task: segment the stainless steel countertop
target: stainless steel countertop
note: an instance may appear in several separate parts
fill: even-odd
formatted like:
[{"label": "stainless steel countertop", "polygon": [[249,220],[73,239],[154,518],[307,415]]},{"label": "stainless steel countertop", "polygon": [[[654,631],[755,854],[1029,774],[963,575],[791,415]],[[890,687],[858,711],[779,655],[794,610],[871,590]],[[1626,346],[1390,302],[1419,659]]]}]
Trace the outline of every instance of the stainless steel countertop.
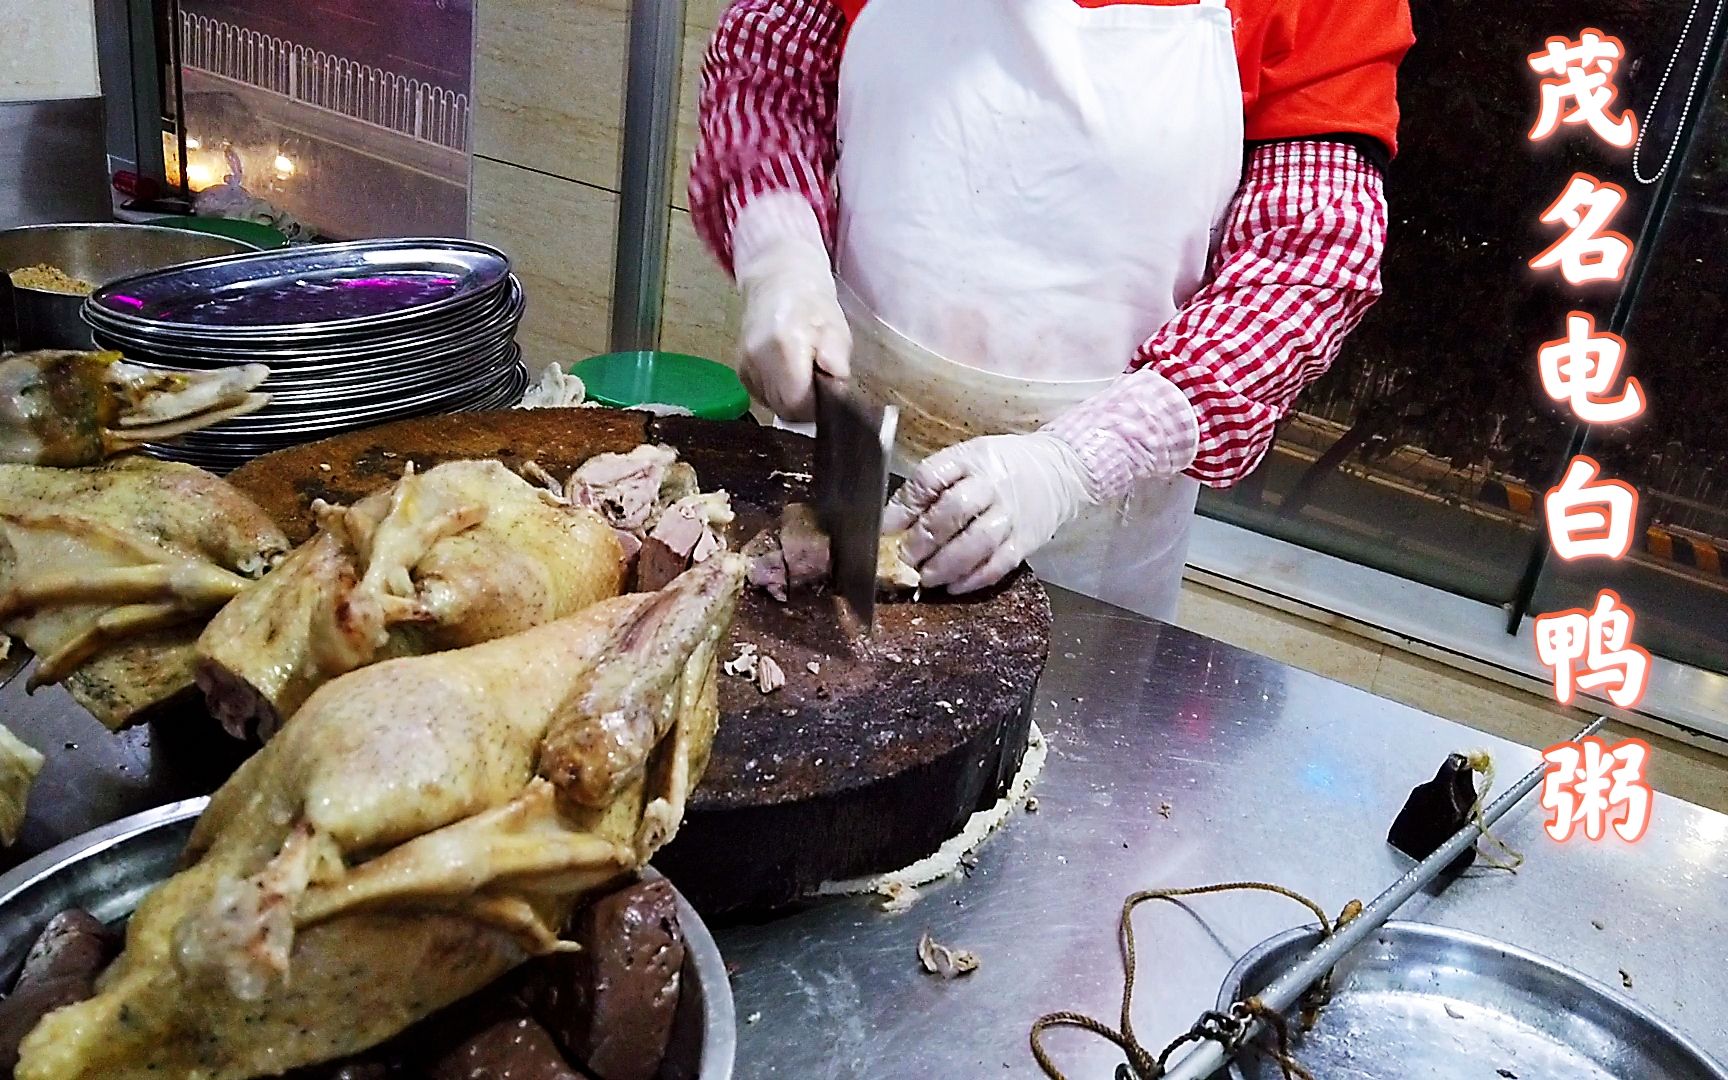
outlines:
[{"label": "stainless steel countertop", "polygon": [[[1051,743],[1034,814],[1018,813],[985,845],[969,878],[929,887],[911,911],[890,916],[865,899],[833,901],[766,924],[722,929],[716,936],[736,975],[740,1078],[1041,1077],[1026,1045],[1030,1022],[1047,1011],[1077,1010],[1115,1024],[1122,983],[1115,922],[1123,896],[1138,889],[1247,878],[1276,881],[1312,896],[1330,910],[1376,893],[1408,865],[1382,838],[1412,786],[1431,777],[1449,751],[1488,747],[1505,782],[1536,764],[1537,753],[1220,643],[1052,589],[1056,629],[1035,715]],[[1659,794],[1648,834],[1638,845],[1551,842],[1533,800],[1506,819],[1500,833],[1531,857],[1517,877],[1477,869],[1436,897],[1414,900],[1400,915],[1481,932],[1544,954],[1618,988],[1622,967],[1633,977],[1632,996],[1728,1061],[1728,1009],[1723,973],[1728,944],[1728,817]],[[26,698],[22,678],[0,690],[0,719],[48,755],[18,847],[0,854],[0,867],[123,814],[211,789],[233,748],[193,718],[111,736],[54,688]],[[1143,1042],[1160,1047],[1210,1005],[1231,962],[1266,937],[1305,920],[1303,909],[1276,897],[1230,895],[1192,900],[1199,922],[1169,904],[1144,905],[1137,917],[1142,960],[1135,1022]],[[1122,1056],[1099,1038],[1063,1029],[1046,1040],[1072,1080],[1110,1077]],[[922,973],[914,948],[926,929],[939,941],[977,951],[981,970],[950,983]]]},{"label": "stainless steel countertop", "polygon": [[[1383,838],[1412,786],[1430,778],[1449,752],[1487,747],[1505,784],[1536,764],[1538,753],[1203,637],[1055,592],[1055,637],[1034,716],[1052,743],[1033,813],[1018,813],[983,847],[969,878],[930,887],[905,914],[882,914],[869,899],[834,902],[768,924],[723,930],[716,936],[731,965],[741,1025],[738,1074],[748,1078],[1043,1077],[1028,1049],[1028,1027],[1043,1013],[1072,1009],[1116,1025],[1122,981],[1116,926],[1121,900],[1134,890],[1242,879],[1270,880],[1296,888],[1335,913],[1351,898],[1369,899],[1409,865]],[[1659,794],[1648,833],[1640,843],[1554,844],[1534,798],[1506,818],[1499,833],[1530,857],[1518,875],[1474,869],[1439,895],[1418,896],[1399,916],[1473,930],[1548,955],[1616,988],[1627,971],[1632,996],[1727,1061],[1728,817]],[[1134,1019],[1141,1041],[1158,1050],[1210,1006],[1233,959],[1274,933],[1310,919],[1300,907],[1279,897],[1236,894],[1190,900],[1196,919],[1167,903],[1144,904],[1135,915],[1141,961]],[[1124,1057],[1113,1046],[1084,1032],[1060,1028],[1045,1040],[1071,1080],[1108,1079]],[[974,950],[983,961],[977,973],[949,982],[923,973],[914,949],[925,930],[940,942]]]}]

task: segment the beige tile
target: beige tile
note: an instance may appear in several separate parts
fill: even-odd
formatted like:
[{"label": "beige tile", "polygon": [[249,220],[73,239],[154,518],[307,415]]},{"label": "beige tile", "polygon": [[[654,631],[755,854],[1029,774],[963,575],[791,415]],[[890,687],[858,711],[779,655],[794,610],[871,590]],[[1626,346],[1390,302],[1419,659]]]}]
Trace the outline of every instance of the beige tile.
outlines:
[{"label": "beige tile", "polygon": [[[1538,749],[1569,738],[1595,717],[1590,711],[1563,707],[1538,693],[1504,685],[1434,660],[1389,649],[1385,651],[1371,689],[1374,693],[1482,731]],[[1631,737],[1641,738],[1652,746],[1648,779],[1659,791],[1728,813],[1728,760],[1710,751],[1620,724],[1609,724],[1603,737],[1611,741]]]},{"label": "beige tile", "polygon": [[476,5],[473,140],[475,153],[610,189],[617,190],[629,4],[624,0],[487,0]]},{"label": "beige tile", "polygon": [[673,205],[681,209],[688,208],[687,187],[689,165],[697,142],[697,120],[701,69],[707,46],[720,16],[730,0],[688,0],[686,11],[680,98],[676,129],[673,192]]},{"label": "beige tile", "polygon": [[609,323],[612,254],[617,197],[611,192],[476,156],[471,197],[474,237],[506,250],[527,294],[527,307],[519,338],[535,372],[552,361],[573,361],[605,350]]},{"label": "beige tile", "polygon": [[706,357],[730,364],[735,361],[739,335],[740,304],[734,285],[696,236],[687,211],[673,210],[671,217],[666,294],[661,341],[663,349]]},{"label": "beige tile", "polygon": [[1176,622],[1180,626],[1334,680],[1367,689],[1371,684],[1380,661],[1382,646],[1376,642],[1192,582],[1184,583]]}]

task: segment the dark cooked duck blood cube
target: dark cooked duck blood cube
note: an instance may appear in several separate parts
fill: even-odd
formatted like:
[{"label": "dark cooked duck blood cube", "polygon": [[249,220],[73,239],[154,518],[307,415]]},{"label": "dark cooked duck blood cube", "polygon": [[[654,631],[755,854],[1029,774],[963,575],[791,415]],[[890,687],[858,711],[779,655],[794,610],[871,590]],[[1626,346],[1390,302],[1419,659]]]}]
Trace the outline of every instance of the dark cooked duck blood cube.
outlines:
[{"label": "dark cooked duck blood cube", "polygon": [[530,1017],[516,1016],[501,1019],[483,1028],[431,1062],[427,1072],[427,1080],[582,1080],[580,1074],[570,1067],[545,1028]]},{"label": "dark cooked duck blood cube", "polygon": [[46,1013],[93,996],[95,979],[119,951],[119,937],[86,912],[74,908],[52,918],[29,952],[13,989],[0,1004],[0,1076],[10,1077],[17,1063],[19,1044]]},{"label": "dark cooked duck blood cube", "polygon": [[550,1030],[572,1060],[580,1063],[599,1080],[654,1080],[665,1054],[678,1001],[685,950],[671,886],[663,880],[636,883],[597,900],[577,916],[570,935],[582,950],[536,960],[526,975],[522,993],[533,1014]]}]

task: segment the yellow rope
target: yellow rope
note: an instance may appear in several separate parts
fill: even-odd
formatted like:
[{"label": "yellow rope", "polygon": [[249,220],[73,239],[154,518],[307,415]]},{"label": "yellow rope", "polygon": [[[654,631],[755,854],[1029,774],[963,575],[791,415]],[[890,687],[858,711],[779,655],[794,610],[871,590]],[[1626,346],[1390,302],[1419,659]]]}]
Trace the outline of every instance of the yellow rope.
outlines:
[{"label": "yellow rope", "polygon": [[1516,873],[1526,857],[1489,830],[1484,814],[1483,806],[1485,798],[1492,791],[1495,773],[1494,763],[1488,751],[1477,750],[1467,753],[1467,759],[1470,767],[1484,777],[1471,809],[1472,820],[1478,826],[1483,838],[1497,846],[1508,857],[1504,860],[1478,847],[1478,853],[1491,867]]}]

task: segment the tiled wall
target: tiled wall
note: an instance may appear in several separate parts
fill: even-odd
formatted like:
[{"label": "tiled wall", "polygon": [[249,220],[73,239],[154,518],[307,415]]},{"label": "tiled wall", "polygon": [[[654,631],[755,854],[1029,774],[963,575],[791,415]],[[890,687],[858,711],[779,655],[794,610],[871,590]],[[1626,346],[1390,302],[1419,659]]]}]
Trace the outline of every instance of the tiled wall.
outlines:
[{"label": "tiled wall", "polygon": [[[529,305],[519,337],[531,368],[576,360],[607,349],[628,33],[628,0],[484,0],[476,5],[471,235],[508,251],[528,293]],[[689,0],[661,347],[731,361],[737,333],[737,307],[731,284],[695,238],[686,208],[686,174],[694,138],[697,91],[702,53],[724,0]]]}]

